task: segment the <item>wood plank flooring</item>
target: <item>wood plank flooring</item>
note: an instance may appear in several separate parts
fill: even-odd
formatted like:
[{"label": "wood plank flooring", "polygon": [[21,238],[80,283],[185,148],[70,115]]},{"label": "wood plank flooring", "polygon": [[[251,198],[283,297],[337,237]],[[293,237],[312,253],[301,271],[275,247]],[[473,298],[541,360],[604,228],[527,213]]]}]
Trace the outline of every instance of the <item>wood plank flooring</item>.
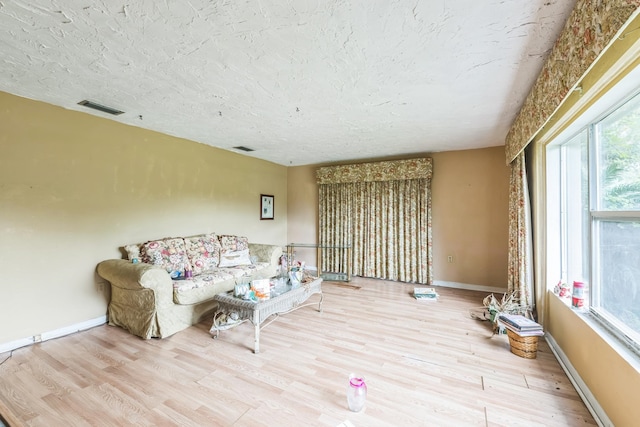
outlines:
[{"label": "wood plank flooring", "polygon": [[[104,326],[17,350],[0,355],[0,377],[0,412],[12,426],[337,426],[348,419],[355,426],[590,426],[597,425],[544,341],[540,341],[537,359],[524,359],[510,353],[507,336],[492,336],[490,323],[472,319],[468,310],[479,307],[486,293],[438,287],[439,302],[417,301],[411,297],[412,285],[354,277],[351,283],[323,282],[324,301],[322,314],[313,305],[283,316],[261,331],[261,354],[253,354],[253,327],[249,322],[222,333],[216,341],[209,335],[210,319],[165,339],[142,340],[117,327]],[[346,399],[347,379],[351,371],[364,376],[369,390],[365,409],[360,414],[348,411]]]}]

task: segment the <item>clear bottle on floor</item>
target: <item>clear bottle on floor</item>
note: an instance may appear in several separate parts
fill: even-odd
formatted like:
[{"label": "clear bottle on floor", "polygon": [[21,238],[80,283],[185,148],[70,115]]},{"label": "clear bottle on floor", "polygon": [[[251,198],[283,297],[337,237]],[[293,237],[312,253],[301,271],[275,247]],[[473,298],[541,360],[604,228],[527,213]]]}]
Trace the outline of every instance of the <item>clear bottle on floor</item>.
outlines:
[{"label": "clear bottle on floor", "polygon": [[358,412],[362,410],[366,402],[367,390],[366,384],[363,378],[352,373],[349,377],[349,383],[347,391],[347,397],[349,409],[354,412]]}]

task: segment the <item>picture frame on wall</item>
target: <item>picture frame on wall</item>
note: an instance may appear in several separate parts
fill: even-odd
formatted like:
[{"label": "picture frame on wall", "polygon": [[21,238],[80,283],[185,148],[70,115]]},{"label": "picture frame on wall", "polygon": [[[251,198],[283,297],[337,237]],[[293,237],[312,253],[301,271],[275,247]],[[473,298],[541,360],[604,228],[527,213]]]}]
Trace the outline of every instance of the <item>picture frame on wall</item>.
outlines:
[{"label": "picture frame on wall", "polygon": [[260,209],[260,220],[274,220],[274,195],[269,195],[261,194]]}]

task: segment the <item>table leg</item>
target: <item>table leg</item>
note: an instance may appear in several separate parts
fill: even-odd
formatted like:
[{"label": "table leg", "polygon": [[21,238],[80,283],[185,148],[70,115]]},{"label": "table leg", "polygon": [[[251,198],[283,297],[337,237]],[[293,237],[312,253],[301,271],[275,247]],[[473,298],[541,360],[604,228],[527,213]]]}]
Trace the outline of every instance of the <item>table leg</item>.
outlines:
[{"label": "table leg", "polygon": [[259,347],[260,329],[260,325],[256,323],[254,326],[254,331],[255,329],[254,336],[254,354],[258,354],[259,352]]},{"label": "table leg", "polygon": [[253,312],[253,320],[252,322],[254,326],[254,354],[258,354],[259,352],[260,327],[260,313],[258,309],[256,308]]},{"label": "table leg", "polygon": [[217,339],[219,336],[219,325],[217,319],[218,317],[221,313],[222,312],[218,311],[214,313],[213,320],[213,324],[211,329],[210,332],[215,328],[215,335],[213,335],[213,339]]}]

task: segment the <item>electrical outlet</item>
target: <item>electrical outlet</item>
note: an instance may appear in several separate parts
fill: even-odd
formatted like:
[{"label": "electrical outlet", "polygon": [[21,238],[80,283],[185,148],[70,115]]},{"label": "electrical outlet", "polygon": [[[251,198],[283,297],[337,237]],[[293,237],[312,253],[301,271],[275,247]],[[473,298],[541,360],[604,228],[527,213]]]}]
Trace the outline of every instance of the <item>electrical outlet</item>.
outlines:
[{"label": "electrical outlet", "polygon": [[450,255],[448,256],[447,257],[447,262],[449,263],[453,263],[453,257],[454,256]]},{"label": "electrical outlet", "polygon": [[33,341],[34,343],[38,343],[42,342],[42,336],[39,334],[33,336]]}]

